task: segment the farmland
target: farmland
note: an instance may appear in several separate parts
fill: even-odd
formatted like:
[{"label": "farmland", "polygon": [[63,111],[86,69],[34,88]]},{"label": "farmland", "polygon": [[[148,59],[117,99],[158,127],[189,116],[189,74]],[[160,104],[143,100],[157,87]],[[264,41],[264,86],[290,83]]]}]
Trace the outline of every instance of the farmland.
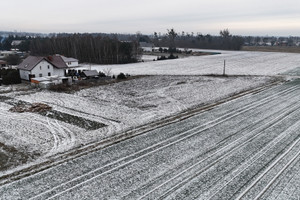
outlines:
[{"label": "farmland", "polygon": [[[92,65],[91,69],[103,71],[110,68],[112,73],[117,74],[121,72],[136,75],[206,75],[215,74],[222,75],[223,73],[224,59],[226,62],[226,74],[231,75],[258,75],[273,76],[282,74],[286,74],[291,70],[295,70],[300,71],[300,56],[296,53],[286,53],[264,52],[254,52],[240,51],[236,52],[230,51],[216,51],[222,54],[207,56],[196,56],[173,60],[138,63],[122,65]],[[210,50],[198,50],[201,51],[207,52]],[[291,75],[296,75],[293,73],[288,73]]]},{"label": "farmland", "polygon": [[191,117],[147,132],[143,134],[90,153],[52,167],[42,172],[5,185],[0,188],[0,193],[7,199],[44,199],[48,198],[55,199],[161,199],[236,199],[296,199],[300,196],[298,188],[299,184],[299,160],[300,138],[299,131],[300,126],[299,111],[300,105],[298,99],[300,93],[299,80],[279,85],[255,94],[250,94],[217,106],[213,110],[198,113]]},{"label": "farmland", "polygon": [[[241,198],[250,199],[263,197],[274,198],[274,194],[282,199],[286,197],[293,199],[299,195],[291,186],[300,184],[297,174],[299,143],[299,106],[298,99],[300,91],[299,82],[294,76],[299,76],[300,55],[283,53],[232,52],[222,51],[221,55],[182,58],[175,61],[158,61],[124,65],[92,66],[93,69],[104,70],[109,68],[114,75],[122,72],[134,75],[147,75],[143,77],[109,85],[93,87],[72,93],[60,93],[42,90],[16,91],[8,92],[4,87],[0,97],[0,155],[3,160],[1,164],[2,171],[0,191],[7,199],[26,198],[42,199],[51,197],[69,199],[95,198],[130,199],[146,198],[151,199],[160,197],[174,199],[194,198],[207,199],[224,199]],[[68,152],[91,146],[96,147],[99,142],[118,137],[133,130],[137,130],[137,134],[127,135],[128,139],[122,139],[78,156],[68,159]],[[16,113],[8,111],[12,106],[23,104],[34,105],[34,103],[41,103],[52,107],[52,111],[45,114],[28,112]],[[13,179],[14,174],[19,171],[55,159],[59,154],[62,161],[47,166],[40,172]],[[222,73],[224,60],[226,60],[226,76],[218,76]],[[56,180],[48,185],[54,176]],[[12,180],[4,178],[10,176]]]},{"label": "farmland", "polygon": [[[2,129],[1,140],[7,146],[17,148],[20,152],[24,152],[31,158],[38,158],[47,157],[84,145],[107,138],[125,131],[171,115],[175,115],[183,111],[196,107],[200,104],[204,105],[238,93],[273,81],[271,77],[230,77],[224,78],[189,76],[150,76],[106,86],[96,87],[82,90],[73,94],[44,91],[29,92],[25,91],[8,93],[2,98],[1,107],[1,114],[4,118],[0,121]],[[19,113],[13,113],[8,110],[13,106],[25,102],[30,105],[39,102],[51,106],[53,111],[43,114],[27,112]]]}]

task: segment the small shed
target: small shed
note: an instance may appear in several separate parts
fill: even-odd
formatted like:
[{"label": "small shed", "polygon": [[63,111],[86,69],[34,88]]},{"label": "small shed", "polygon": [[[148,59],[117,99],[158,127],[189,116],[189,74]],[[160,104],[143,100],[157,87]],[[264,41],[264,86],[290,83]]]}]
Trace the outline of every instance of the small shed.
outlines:
[{"label": "small shed", "polygon": [[97,70],[87,70],[82,72],[85,77],[90,78],[98,78],[99,76],[99,72],[98,74]]}]

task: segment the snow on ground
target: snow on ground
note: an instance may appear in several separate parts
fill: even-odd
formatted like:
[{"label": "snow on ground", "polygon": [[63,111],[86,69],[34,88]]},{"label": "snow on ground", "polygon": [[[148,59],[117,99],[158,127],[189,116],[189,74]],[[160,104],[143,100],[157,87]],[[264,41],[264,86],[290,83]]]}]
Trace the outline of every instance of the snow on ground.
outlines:
[{"label": "snow on ground", "polygon": [[53,107],[54,110],[71,115],[105,124],[108,126],[95,130],[87,130],[71,124],[34,113],[12,113],[7,110],[12,106],[7,104],[10,100],[6,100],[0,104],[0,113],[4,120],[1,120],[1,131],[5,131],[1,134],[0,141],[8,145],[16,147],[19,149],[26,149],[27,152],[37,152],[45,156],[47,156],[73,148],[79,145],[102,139],[113,135],[125,130],[178,113],[182,111],[195,106],[212,102],[223,98],[243,90],[258,86],[263,84],[271,79],[267,77],[231,77],[227,78],[192,76],[149,76],[115,84],[91,88],[82,90],[73,94],[51,92],[45,90],[32,93],[9,93],[5,96],[16,102],[20,100],[31,103],[38,102],[45,103]]},{"label": "snow on ground", "polygon": [[0,192],[3,199],[215,199],[278,199],[296,199],[299,194],[299,185],[300,123],[300,104],[299,100],[300,90],[299,80],[279,85],[268,89],[262,92],[245,96],[217,106],[208,112],[203,112],[184,120],[161,127],[129,139],[54,166],[35,174],[2,186],[0,186]]},{"label": "snow on ground", "polygon": [[[100,140],[130,129],[183,111],[201,105],[210,103],[232,95],[241,91],[260,86],[271,80],[270,76],[236,76],[222,77],[194,76],[201,74],[221,74],[223,70],[223,63],[226,58],[226,74],[258,75],[275,75],[289,71],[294,73],[300,65],[300,55],[288,53],[273,53],[239,52],[221,51],[220,55],[192,57],[174,60],[148,62],[124,65],[94,66],[90,68],[99,70],[112,69],[112,73],[117,74],[121,72],[137,75],[160,75],[158,76],[149,76],[109,85],[90,88],[82,90],[73,94],[50,92],[45,90],[41,91],[19,91],[7,92],[5,87],[1,87],[0,98],[0,143],[14,147],[20,151],[33,155],[39,155],[46,157],[92,142]],[[19,101],[31,103],[39,102],[48,104],[61,116],[82,121],[86,124],[95,123],[107,125],[101,128],[87,130],[78,124],[65,120],[54,119],[46,116],[34,113],[12,113],[7,110]]]},{"label": "snow on ground", "polygon": [[217,74],[222,74],[223,72],[224,60],[226,60],[226,74],[235,75],[275,75],[283,73],[296,68],[300,68],[300,54],[294,53],[285,53],[263,52],[226,51],[222,51],[202,50],[209,52],[219,52],[222,54],[203,56],[194,56],[173,60],[159,61],[119,65],[92,65],[91,68],[100,71],[104,71],[111,68],[111,72],[116,75],[121,72],[136,75],[194,75]]}]

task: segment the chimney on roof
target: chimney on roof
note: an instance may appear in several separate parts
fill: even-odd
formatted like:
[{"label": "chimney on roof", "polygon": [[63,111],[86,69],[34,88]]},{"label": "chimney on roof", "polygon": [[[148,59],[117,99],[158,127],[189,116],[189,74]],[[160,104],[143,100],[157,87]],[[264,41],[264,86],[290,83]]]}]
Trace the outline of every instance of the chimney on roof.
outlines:
[{"label": "chimney on roof", "polygon": [[47,60],[53,61],[53,57],[51,56],[46,57],[49,59]]}]

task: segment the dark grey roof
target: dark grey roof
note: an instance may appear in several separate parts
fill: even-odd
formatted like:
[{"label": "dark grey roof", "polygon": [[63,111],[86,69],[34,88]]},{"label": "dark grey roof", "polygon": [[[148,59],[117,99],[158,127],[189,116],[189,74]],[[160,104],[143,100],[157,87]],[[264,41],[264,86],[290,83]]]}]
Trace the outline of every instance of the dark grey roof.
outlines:
[{"label": "dark grey roof", "polygon": [[52,64],[57,68],[61,68],[63,69],[68,68],[68,67],[64,61],[61,57],[62,56],[58,56],[54,55],[56,56],[49,56],[47,57],[47,61],[48,61]]},{"label": "dark grey roof", "polygon": [[68,67],[61,57],[59,56],[50,56],[46,57],[34,56],[28,56],[23,62],[18,65],[18,69],[20,69],[30,71],[39,63],[43,60],[44,60],[52,64],[54,67],[63,69]]},{"label": "dark grey roof", "polygon": [[18,69],[21,69],[30,71],[39,63],[46,58],[42,57],[36,56],[28,56],[23,62],[18,65]]},{"label": "dark grey roof", "polygon": [[95,70],[87,70],[89,71],[84,71],[82,72],[86,75],[84,76],[91,77],[98,76],[99,75],[97,71]]}]

